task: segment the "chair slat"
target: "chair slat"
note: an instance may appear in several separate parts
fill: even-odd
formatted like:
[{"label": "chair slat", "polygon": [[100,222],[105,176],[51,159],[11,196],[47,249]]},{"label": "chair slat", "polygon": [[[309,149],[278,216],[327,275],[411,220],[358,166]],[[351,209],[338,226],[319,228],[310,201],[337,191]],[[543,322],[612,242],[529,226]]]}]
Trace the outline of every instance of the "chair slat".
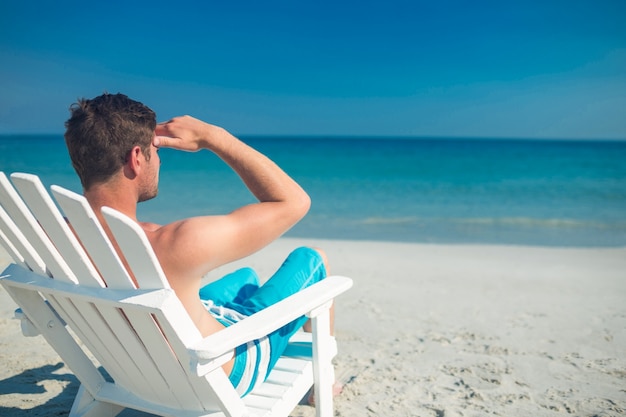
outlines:
[{"label": "chair slat", "polygon": [[84,197],[61,187],[53,185],[51,191],[67,217],[87,252],[109,288],[120,289],[128,289],[135,288],[134,284],[93,211]]},{"label": "chair slat", "polygon": [[137,281],[140,288],[145,289],[150,289],[171,288],[156,256],[143,230],[136,222],[119,212],[108,207],[103,207],[102,212],[108,224],[123,252]]},{"label": "chair slat", "polygon": [[274,369],[291,373],[305,373],[310,365],[309,361],[305,359],[301,359],[285,357],[281,357],[277,362]]},{"label": "chair slat", "polygon": [[132,327],[124,315],[123,310],[118,307],[110,307],[99,305],[98,308],[100,313],[111,329],[123,345],[125,353],[121,353],[117,359],[134,376],[132,382],[136,392],[142,393],[148,398],[160,398],[162,392],[168,388],[145,349],[141,341]]},{"label": "chair slat", "polygon": [[273,384],[289,386],[293,383],[301,373],[302,372],[296,371],[291,371],[276,369],[276,367],[268,377],[267,381]]},{"label": "chair slat", "polygon": [[28,269],[42,275],[47,275],[48,273],[44,262],[30,243],[15,223],[1,205],[0,208],[0,230],[2,230],[8,240],[13,244],[15,248],[24,259]]},{"label": "chair slat", "polygon": [[200,408],[201,404],[191,385],[187,374],[183,369],[178,359],[174,354],[167,341],[158,327],[152,316],[142,312],[136,312],[130,309],[125,309],[125,314],[140,338],[148,353],[151,357],[154,364],[167,383],[175,401],[179,402],[187,407],[196,408]]},{"label": "chair slat", "polygon": [[283,385],[279,385],[267,381],[253,391],[255,395],[272,398],[276,399],[277,398],[281,398],[287,386]]},{"label": "chair slat", "polygon": [[74,272],[78,282],[87,286],[95,286],[104,287],[105,283],[101,278],[73,233],[38,177],[30,174],[15,173],[10,176],[14,185],[38,221],[52,241],[59,252]]},{"label": "chair slat", "polygon": [[[170,347],[178,359],[188,379],[204,409],[214,409],[220,401],[213,395],[208,395],[211,391],[207,380],[198,376],[189,365],[190,361],[189,355],[187,347],[193,345],[202,339],[201,335],[194,323],[191,320],[179,299],[175,297],[170,298],[170,302],[164,304],[164,308],[153,316]],[[172,323],[176,323],[176,328],[172,327]],[[218,372],[223,372],[220,368]]]},{"label": "chair slat", "polygon": [[261,396],[251,393],[245,397],[244,402],[248,408],[254,408],[258,410],[263,410],[267,413],[271,413],[273,408],[276,404],[276,398]]},{"label": "chair slat", "polygon": [[62,308],[70,321],[68,323],[72,329],[79,335],[82,341],[101,364],[106,364],[106,368],[110,375],[122,386],[127,387],[130,385],[128,376],[125,369],[118,363],[113,346],[117,343],[117,339],[108,331],[107,327],[97,313],[92,304],[78,299],[71,299],[63,297],[58,297],[51,293],[44,293],[51,302],[58,307]]},{"label": "chair slat", "polygon": [[[27,269],[29,269],[26,263],[24,258],[11,241],[4,233],[3,230],[2,220],[0,220],[0,244],[11,257],[15,263]],[[0,210],[4,210],[1,208],[0,206]]]},{"label": "chair slat", "polygon": [[76,278],[69,267],[59,254],[24,202],[20,197],[9,181],[5,174],[0,172],[0,203],[43,261],[49,274],[56,279],[68,282],[77,282]]},{"label": "chair slat", "polygon": [[[168,389],[167,385],[158,383],[162,377],[157,373],[149,371],[155,367],[152,363],[141,369],[139,374],[133,374],[138,368],[133,360],[125,353],[127,346],[132,340],[120,338],[120,334],[126,336],[127,334],[108,331],[106,325],[97,325],[100,319],[89,313],[88,309],[96,309],[92,304],[79,300],[71,300],[56,296],[51,293],[42,292],[48,296],[55,308],[62,316],[67,318],[69,325],[94,356],[113,378],[116,383],[132,392],[140,393],[151,399],[160,399],[163,395],[163,389]],[[111,316],[107,314],[102,314],[102,310],[97,312],[109,323],[105,318]],[[137,375],[146,374],[148,376],[138,380]],[[125,327],[129,326],[127,321]],[[119,330],[119,326],[114,329]]]},{"label": "chair slat", "polygon": [[98,346],[101,357],[101,363],[106,363],[111,376],[118,381],[120,381],[122,386],[137,388],[133,382],[132,368],[126,366],[124,359],[125,353],[124,347],[118,336],[113,332],[104,319],[97,308],[93,303],[79,302],[75,302],[74,304],[82,316],[84,325],[91,331],[91,336],[92,344]]},{"label": "chair slat", "polygon": [[254,409],[265,410],[266,415],[288,415],[291,410],[291,404],[297,404],[310,388],[313,381],[312,370],[313,366],[311,360],[297,359],[287,359],[281,357],[278,361],[276,367],[270,374],[265,382],[259,387],[246,396],[243,400],[249,410]]}]

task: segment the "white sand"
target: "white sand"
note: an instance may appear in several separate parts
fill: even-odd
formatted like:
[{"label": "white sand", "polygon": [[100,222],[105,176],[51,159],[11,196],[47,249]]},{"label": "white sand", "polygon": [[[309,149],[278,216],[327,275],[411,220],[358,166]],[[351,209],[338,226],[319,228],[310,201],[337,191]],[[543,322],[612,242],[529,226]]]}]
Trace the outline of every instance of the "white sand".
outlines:
[{"label": "white sand", "polygon": [[[626,414],[626,249],[572,249],[502,246],[461,246],[342,241],[312,241],[283,239],[244,262],[256,268],[263,275],[269,275],[291,248],[304,243],[324,247],[330,256],[333,272],[354,278],[356,287],[338,300],[336,325],[340,351],[336,360],[337,375],[347,383],[335,406],[337,416],[560,416],[616,416]],[[11,319],[15,305],[0,286],[0,416],[36,416],[67,415],[79,383],[42,338],[21,337],[18,321]],[[293,416],[314,416],[314,409],[300,405]],[[0,252],[0,271],[9,260]],[[145,415],[125,411],[124,416]]]}]

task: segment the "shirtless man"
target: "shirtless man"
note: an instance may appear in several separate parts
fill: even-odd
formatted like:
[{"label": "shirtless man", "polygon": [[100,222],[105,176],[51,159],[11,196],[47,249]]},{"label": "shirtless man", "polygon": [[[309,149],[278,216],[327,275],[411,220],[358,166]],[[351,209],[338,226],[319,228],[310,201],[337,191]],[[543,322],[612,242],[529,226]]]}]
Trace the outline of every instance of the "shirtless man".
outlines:
[{"label": "shirtless man", "polygon": [[[155,113],[144,105],[121,94],[104,94],[93,99],[81,99],[71,107],[71,117],[66,123],[65,139],[71,159],[83,186],[84,194],[109,236],[114,240],[101,214],[102,206],[112,207],[138,222],[145,232],[172,287],[201,333],[207,336],[326,277],[326,262],[324,254],[316,249],[300,248],[292,252],[276,274],[260,287],[256,276],[250,268],[241,270],[201,289],[201,278],[214,268],[254,253],[279,237],[304,217],[310,206],[310,198],[301,187],[271,160],[221,128],[188,116],[179,117],[157,125]],[[162,147],[194,152],[207,149],[217,155],[235,171],[258,201],[225,215],[196,217],[181,220],[162,226],[138,221],[136,215],[137,203],[157,196],[160,161],[158,150]],[[237,348],[233,359],[223,366],[240,395],[244,395],[265,378],[284,349],[288,338],[307,322],[304,317],[267,337]]]}]

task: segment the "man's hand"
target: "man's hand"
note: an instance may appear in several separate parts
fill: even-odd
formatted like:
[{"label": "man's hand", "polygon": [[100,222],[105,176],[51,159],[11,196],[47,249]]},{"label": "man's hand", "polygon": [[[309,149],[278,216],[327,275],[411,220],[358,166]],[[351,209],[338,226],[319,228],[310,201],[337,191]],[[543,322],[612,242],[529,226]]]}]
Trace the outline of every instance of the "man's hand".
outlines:
[{"label": "man's hand", "polygon": [[152,143],[158,147],[167,147],[186,151],[195,152],[201,149],[211,149],[211,140],[217,140],[220,128],[197,119],[190,116],[180,116],[163,123],[159,123],[155,130],[155,137]]}]

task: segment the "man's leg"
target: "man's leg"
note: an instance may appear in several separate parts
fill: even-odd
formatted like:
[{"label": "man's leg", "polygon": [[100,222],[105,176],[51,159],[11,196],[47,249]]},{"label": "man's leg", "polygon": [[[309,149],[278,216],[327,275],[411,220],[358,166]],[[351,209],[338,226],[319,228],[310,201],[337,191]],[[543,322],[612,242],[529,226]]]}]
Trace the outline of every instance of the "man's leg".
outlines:
[{"label": "man's leg", "polygon": [[[292,252],[274,275],[248,298],[242,302],[238,302],[242,297],[234,297],[231,302],[217,293],[220,289],[219,283],[226,287],[226,292],[232,295],[232,288],[237,288],[236,283],[241,283],[240,279],[228,276],[215,283],[210,284],[201,290],[201,295],[214,299],[215,304],[229,308],[246,315],[251,315],[292,295],[303,289],[326,278],[327,268],[326,256],[320,249],[298,248]],[[230,376],[231,382],[240,390],[239,384],[243,387],[242,392],[248,387],[252,388],[256,383],[257,378],[264,378],[271,370],[284,351],[292,335],[302,327],[309,320],[304,316],[271,333],[266,339],[269,343],[269,352],[261,347],[263,342],[259,340],[237,348],[235,364]],[[250,354],[255,355],[265,355],[270,360],[261,367],[258,361],[254,371],[245,369],[251,366],[248,358]],[[334,321],[331,315],[331,326]],[[218,304],[218,301],[226,302]],[[250,348],[254,349],[251,353]]]},{"label": "man's leg", "polygon": [[[327,269],[326,256],[322,250],[302,247],[292,252],[274,275],[256,291],[254,295],[242,304],[243,314],[250,315],[282,300],[324,279],[327,275]],[[271,347],[271,358],[269,367],[270,371],[284,351],[292,335],[301,328],[308,320],[305,315],[275,331],[268,336]]]},{"label": "man's leg", "polygon": [[200,289],[199,294],[201,300],[212,300],[215,305],[224,306],[231,303],[240,304],[254,294],[259,288],[259,280],[258,276],[254,270],[250,268],[242,268],[206,285]]}]

